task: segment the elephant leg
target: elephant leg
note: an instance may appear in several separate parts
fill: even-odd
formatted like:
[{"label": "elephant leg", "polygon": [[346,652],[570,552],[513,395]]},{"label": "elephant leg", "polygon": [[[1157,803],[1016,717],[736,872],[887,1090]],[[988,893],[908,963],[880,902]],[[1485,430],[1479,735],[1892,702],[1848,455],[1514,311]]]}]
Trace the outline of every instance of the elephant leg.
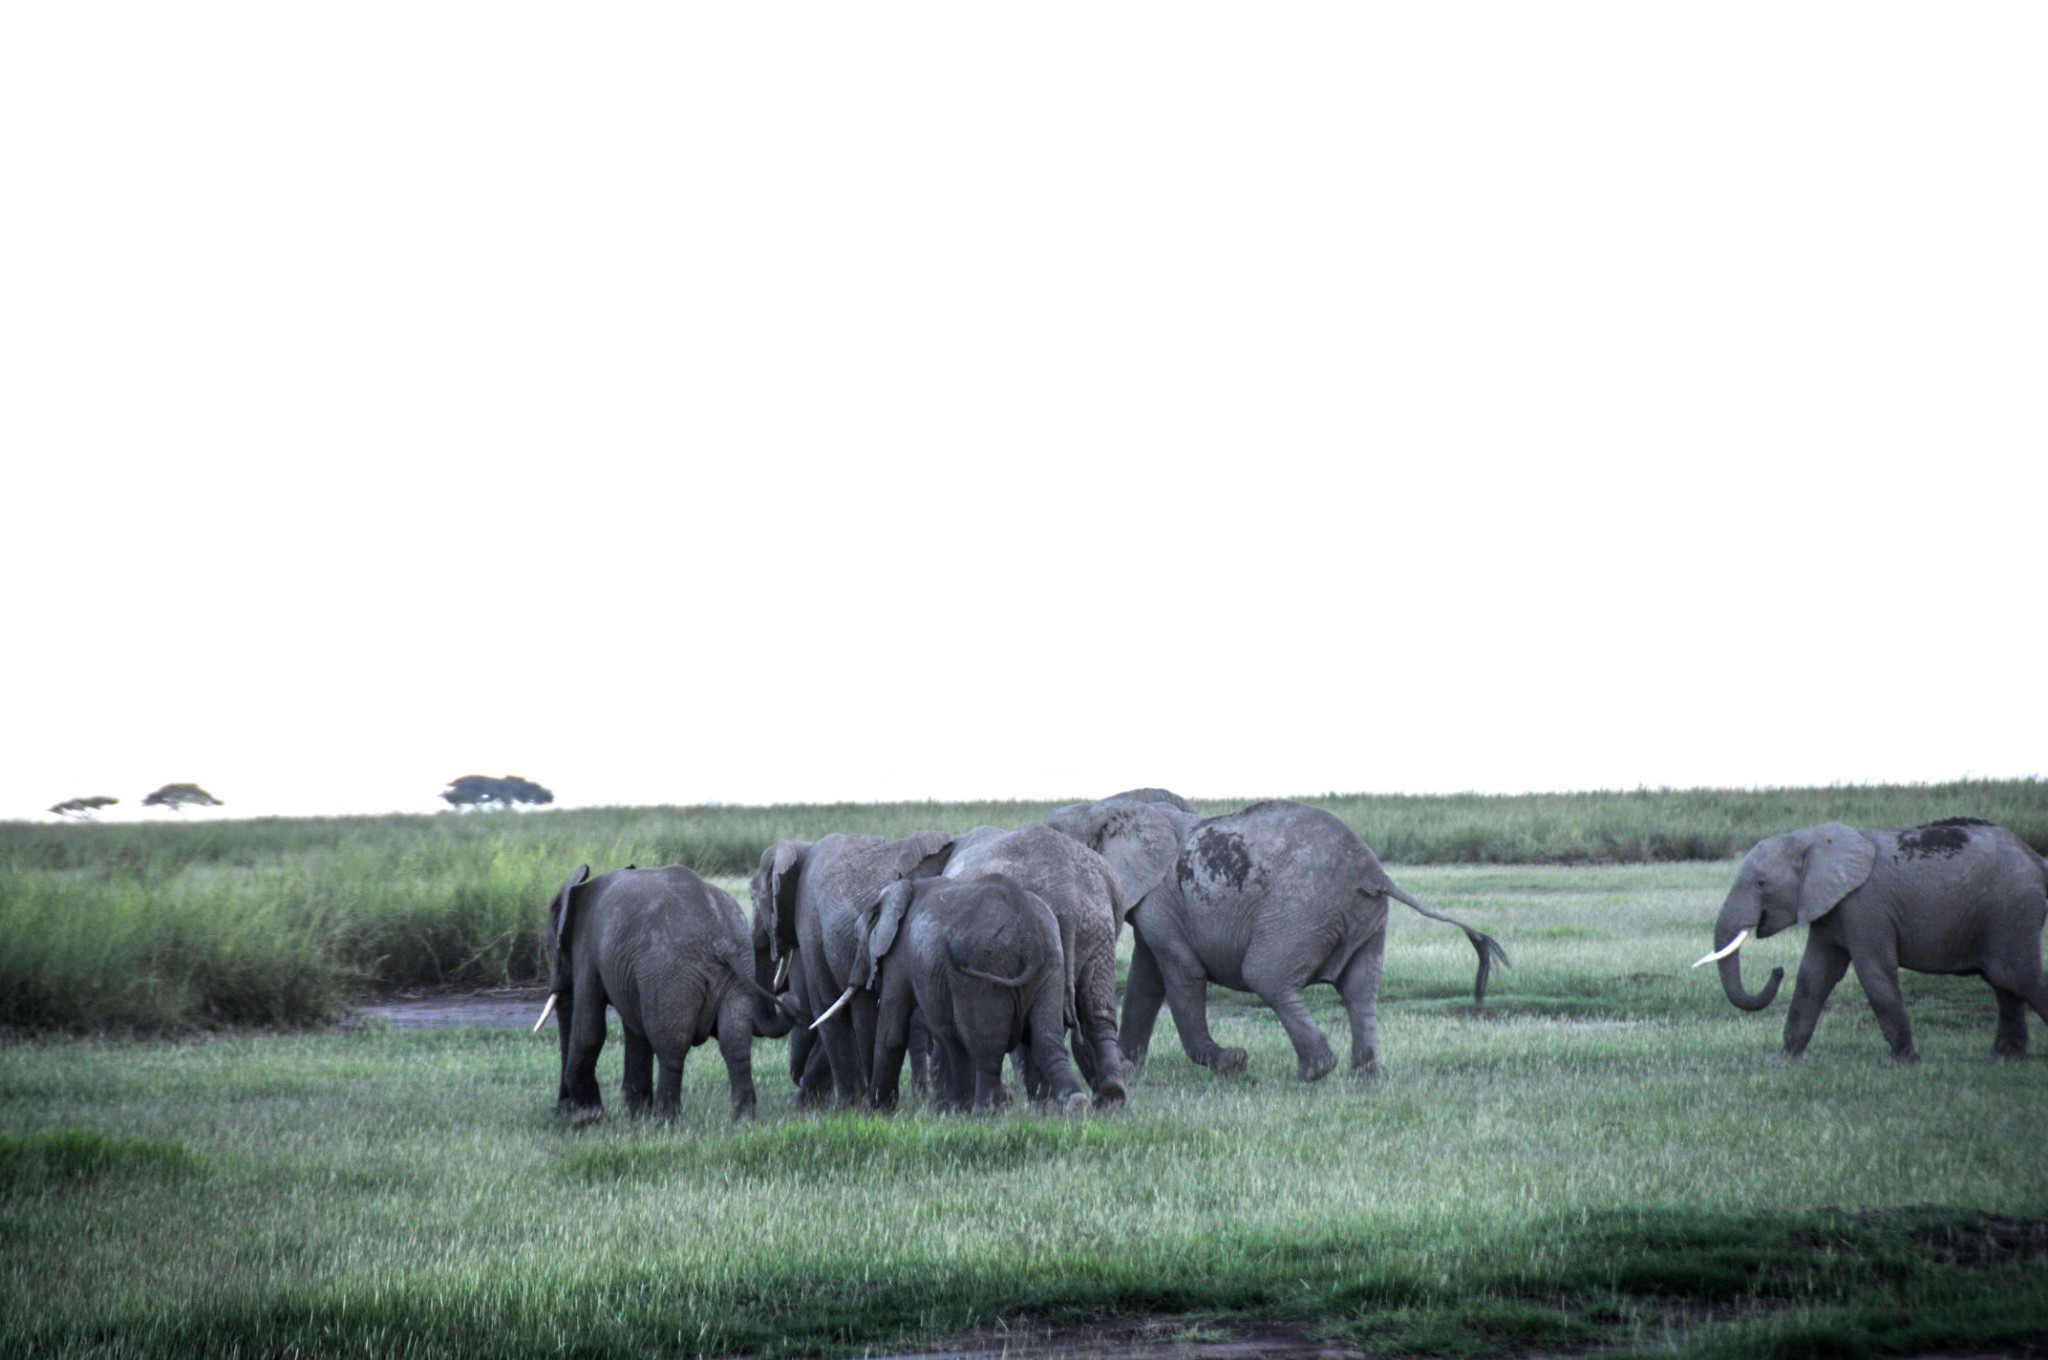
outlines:
[{"label": "elephant leg", "polygon": [[864,989],[856,993],[846,1009],[853,1037],[854,1077],[857,1098],[865,1097],[873,1082],[873,1060],[875,1037],[878,1024],[878,1003],[874,993]]},{"label": "elephant leg", "polygon": [[672,1059],[659,1054],[653,1098],[653,1112],[660,1117],[673,1117],[679,1109],[681,1088],[687,1054],[686,1048],[677,1052]]},{"label": "elephant leg", "polygon": [[798,1088],[794,1102],[795,1107],[817,1109],[829,1104],[833,1088],[830,1065],[822,1045],[812,1044],[809,1050],[808,1059],[798,1079]]},{"label": "elephant leg", "polygon": [[1128,1095],[1123,1083],[1124,1057],[1117,1033],[1116,997],[1113,953],[1088,959],[1076,976],[1077,1027],[1071,1039],[1076,1068],[1094,1094],[1097,1107],[1114,1107],[1124,1103]]},{"label": "elephant leg", "polygon": [[941,1109],[963,1113],[972,1107],[974,1092],[974,1069],[969,1052],[957,1035],[947,1034],[939,1037],[938,1047],[940,1052]]},{"label": "elephant leg", "polygon": [[897,1107],[902,1069],[907,1051],[914,1047],[918,1028],[910,1013],[914,1004],[909,985],[899,971],[885,975],[877,1019],[875,1044],[871,1061],[871,1082],[868,1094],[869,1104],[877,1109],[893,1111]]},{"label": "elephant leg", "polygon": [[1919,1057],[1913,1043],[1910,1021],[1905,1010],[1897,976],[1896,957],[1874,958],[1866,954],[1853,955],[1852,964],[1874,1012],[1881,1030],[1891,1048],[1894,1061],[1902,1063],[1919,1062]]},{"label": "elephant leg", "polygon": [[1245,956],[1243,971],[1244,981],[1276,1012],[1297,1053],[1299,1076],[1305,1083],[1319,1080],[1337,1067],[1337,1058],[1324,1033],[1310,1015],[1302,997],[1300,967],[1289,960],[1279,948],[1266,948],[1257,940]]},{"label": "elephant leg", "polygon": [[592,985],[576,989],[569,1035],[566,1047],[562,1091],[557,1105],[579,1123],[602,1116],[602,1103],[596,1073],[597,1062],[606,1034],[605,1010],[606,1002],[602,990]]},{"label": "elephant leg", "polygon": [[645,1033],[625,1026],[622,1092],[625,1109],[630,1114],[643,1113],[649,1106],[654,1096],[654,1049]]},{"label": "elephant leg", "polygon": [[1850,967],[1850,955],[1845,949],[1820,941],[1810,935],[1797,976],[1784,1030],[1783,1055],[1789,1058],[1799,1057],[1808,1046],[1828,997]]},{"label": "elephant leg", "polygon": [[908,1029],[908,1055],[913,1091],[920,1100],[929,1100],[931,1092],[931,1062],[934,1045],[931,1031],[920,1010],[913,1010]]},{"label": "elephant leg", "polygon": [[2048,984],[2043,981],[2038,963],[2037,945],[2026,952],[2026,961],[2017,967],[1994,963],[1984,968],[1983,975],[1998,996],[1999,1020],[1993,1054],[2002,1057],[2023,1057],[2028,1050],[2028,1023],[2026,1011],[2029,1006],[2048,1023]]},{"label": "elephant leg", "polygon": [[2026,1055],[2029,1042],[2027,1008],[2027,1000],[2019,994],[1994,985],[1998,1008],[1998,1021],[1992,1054],[1996,1058],[2020,1058]]},{"label": "elephant leg", "polygon": [[1172,1015],[1185,1052],[1191,1060],[1223,1076],[1234,1076],[1245,1071],[1248,1055],[1243,1048],[1223,1048],[1215,1043],[1207,1027],[1206,1010],[1208,981],[1192,956],[1179,957],[1154,951],[1164,981],[1167,1005]]},{"label": "elephant leg", "polygon": [[1340,975],[1338,985],[1350,1025],[1352,1045],[1351,1070],[1354,1075],[1368,1077],[1378,1075],[1381,1071],[1376,1028],[1378,998],[1383,968],[1384,932],[1358,951]]},{"label": "elephant leg", "polygon": [[[750,995],[736,988],[729,993],[721,1007],[716,1036],[720,1052],[727,1069],[732,1118],[736,1123],[752,1119],[756,1111],[756,1090],[752,1074],[751,1058],[753,1001]],[[679,1057],[676,1067],[679,1076],[682,1064]]]},{"label": "elephant leg", "polygon": [[973,1078],[972,1107],[976,1113],[998,1111],[1010,1104],[1011,1096],[1002,1081],[1002,1065],[1004,1050],[998,1048],[985,1052],[973,1053],[971,1059]]},{"label": "elephant leg", "polygon": [[1128,1076],[1142,1070],[1148,1053],[1150,1040],[1159,1010],[1165,1000],[1164,982],[1156,958],[1141,936],[1134,936],[1133,951],[1127,978],[1119,1041]]}]

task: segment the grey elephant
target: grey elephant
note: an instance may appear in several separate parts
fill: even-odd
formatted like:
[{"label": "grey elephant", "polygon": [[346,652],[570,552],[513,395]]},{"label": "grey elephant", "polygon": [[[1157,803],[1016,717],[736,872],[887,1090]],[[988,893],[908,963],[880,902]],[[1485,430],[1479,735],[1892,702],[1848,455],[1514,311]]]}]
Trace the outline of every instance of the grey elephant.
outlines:
[{"label": "grey elephant", "polygon": [[876,995],[878,1016],[870,1100],[878,1109],[895,1105],[914,1012],[922,1016],[937,1050],[934,1082],[940,1107],[985,1111],[1008,1103],[1000,1072],[1005,1054],[1027,1045],[1056,1105],[1072,1113],[1089,1107],[1062,1045],[1073,1016],[1072,992],[1059,921],[1046,901],[1004,874],[900,880],[887,888],[861,915],[861,958],[854,981]]},{"label": "grey elephant", "polygon": [[1119,1039],[1127,1061],[1142,1066],[1160,1004],[1168,1004],[1189,1059],[1227,1076],[1244,1070],[1246,1051],[1216,1045],[1205,1021],[1207,983],[1256,993],[1276,1011],[1296,1050],[1301,1079],[1314,1082],[1336,1068],[1337,1056],[1303,1004],[1302,988],[1321,982],[1337,986],[1352,1030],[1352,1070],[1365,1076],[1379,1070],[1377,1011],[1389,898],[1463,930],[1479,955],[1474,998],[1483,1002],[1492,963],[1510,964],[1497,940],[1419,902],[1394,884],[1370,848],[1341,820],[1324,810],[1296,802],[1268,800],[1227,816],[1200,817],[1164,790],[1139,790],[1135,794],[1056,810],[1046,821],[1105,857],[1121,881],[1135,937]]},{"label": "grey elephant", "polygon": [[[1059,920],[1076,1015],[1073,1056],[1099,1107],[1112,1108],[1125,1103],[1124,1059],[1117,1033],[1116,951],[1126,912],[1122,891],[1109,865],[1097,853],[1041,822],[1008,831],[983,825],[955,839],[944,875],[958,879],[989,873],[1002,873],[1042,899]],[[1035,1097],[1045,1094],[1045,1082],[1027,1048],[1017,1054],[1027,1090]]]},{"label": "grey elephant", "polygon": [[1835,822],[1770,837],[1748,851],[1716,920],[1714,950],[1693,965],[1717,962],[1724,991],[1733,1005],[1752,1012],[1771,1004],[1784,972],[1775,968],[1761,995],[1751,995],[1742,982],[1739,951],[1749,934],[1765,939],[1797,923],[1810,928],[1782,1038],[1784,1056],[1796,1057],[1807,1048],[1829,993],[1853,966],[1896,1061],[1918,1061],[1897,977],[1900,967],[1933,974],[1977,974],[1992,987],[1999,1003],[1994,1055],[2023,1056],[2028,1045],[2027,1006],[2048,1021],[2048,987],[2044,987],[2041,948],[2044,918],[2048,916],[2048,863],[2009,830],[1983,819],[1960,816],[1908,829],[1859,829]]},{"label": "grey elephant", "polygon": [[951,838],[938,831],[921,831],[897,841],[871,835],[830,834],[815,842],[779,841],[764,851],[750,882],[755,932],[766,938],[771,958],[779,965],[787,958],[793,986],[813,1008],[826,1008],[816,1029],[816,1051],[803,1068],[795,1071],[802,1103],[818,1103],[830,1096],[843,1108],[865,1100],[870,1083],[876,1009],[873,994],[857,988],[841,1007],[832,999],[845,997],[860,957],[859,916],[891,882],[908,877],[934,875],[943,869]]},{"label": "grey elephant", "polygon": [[733,1115],[738,1120],[752,1115],[756,1099],[751,1073],[751,1040],[788,1034],[793,1019],[774,996],[767,938],[752,931],[736,900],[683,866],[617,869],[592,879],[587,864],[576,869],[550,901],[547,935],[552,986],[535,1031],[554,1013],[562,1051],[557,1107],[580,1122],[603,1113],[595,1067],[606,1036],[606,1006],[617,1010],[625,1036],[623,1098],[627,1110],[672,1114],[678,1106],[682,1073],[689,1049],[715,1037],[727,1066]]}]

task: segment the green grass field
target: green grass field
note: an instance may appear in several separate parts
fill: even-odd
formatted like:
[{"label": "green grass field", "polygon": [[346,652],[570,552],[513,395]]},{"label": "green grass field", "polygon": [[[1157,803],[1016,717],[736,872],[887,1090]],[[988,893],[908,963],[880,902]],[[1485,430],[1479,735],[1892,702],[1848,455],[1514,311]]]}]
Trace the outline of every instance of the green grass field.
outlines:
[{"label": "green grass field", "polygon": [[[1923,1064],[1895,1068],[1853,981],[1841,989],[1803,1063],[1773,1063],[1785,1002],[1756,1017],[1730,1009],[1700,955],[1732,864],[1679,864],[1394,866],[1406,888],[1500,937],[1515,958],[1482,1012],[1470,1005],[1472,953],[1459,932],[1395,908],[1381,1021],[1388,1076],[1301,1086],[1278,1021],[1250,999],[1215,992],[1217,1037],[1252,1050],[1248,1076],[1223,1081],[1184,1060],[1165,1017],[1126,1113],[1068,1121],[1021,1111],[995,1119],[795,1115],[787,1110],[783,1044],[756,1045],[762,1118],[734,1131],[715,1049],[698,1050],[674,1124],[613,1119],[577,1133],[553,1118],[555,1042],[523,1031],[214,1032],[172,1040],[49,1035],[0,1047],[0,1355],[604,1355],[890,1352],[968,1332],[1166,1314],[1197,1335],[1250,1318],[1282,1318],[1381,1354],[1478,1355],[1586,1352],[1843,1356],[2048,1347],[2048,1041],[2026,1062],[1989,1060],[1994,1002],[1978,980],[1906,976]],[[1751,971],[1796,959],[1799,940],[1782,936],[1746,950]],[[1333,991],[1310,997],[1343,1048]],[[611,1044],[600,1072],[615,1105],[620,1046]]]}]

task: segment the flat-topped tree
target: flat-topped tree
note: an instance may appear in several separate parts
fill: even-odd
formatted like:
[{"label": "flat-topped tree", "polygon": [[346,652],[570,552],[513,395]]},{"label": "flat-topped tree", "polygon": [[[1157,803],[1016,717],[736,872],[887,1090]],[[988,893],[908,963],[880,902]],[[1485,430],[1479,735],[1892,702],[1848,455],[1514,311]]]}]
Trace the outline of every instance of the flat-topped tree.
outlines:
[{"label": "flat-topped tree", "polygon": [[142,806],[161,806],[180,813],[188,806],[212,807],[225,805],[218,799],[194,783],[171,783],[163,786],[144,797]]},{"label": "flat-topped tree", "polygon": [[500,778],[478,775],[465,775],[454,780],[438,795],[453,806],[505,807],[514,804],[546,805],[554,801],[553,793],[541,785],[517,775],[508,775]]},{"label": "flat-topped tree", "polygon": [[67,819],[77,821],[90,821],[99,809],[118,804],[120,799],[108,796],[93,796],[66,800],[50,807],[47,811]]}]

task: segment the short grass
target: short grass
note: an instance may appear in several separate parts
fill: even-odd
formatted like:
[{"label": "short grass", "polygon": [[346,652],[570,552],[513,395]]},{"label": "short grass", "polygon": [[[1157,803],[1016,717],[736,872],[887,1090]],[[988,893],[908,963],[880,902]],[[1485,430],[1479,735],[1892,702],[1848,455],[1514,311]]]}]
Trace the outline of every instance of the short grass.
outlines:
[{"label": "short grass", "polygon": [[[762,1118],[733,1130],[715,1050],[699,1050],[673,1124],[615,1118],[579,1133],[555,1121],[553,1038],[518,1031],[231,1033],[188,1042],[55,1036],[0,1048],[0,1355],[475,1355],[880,1354],[967,1332],[1165,1314],[1200,1336],[1253,1316],[1287,1317],[1379,1353],[1459,1356],[1585,1352],[1848,1356],[2048,1345],[2048,1058],[1991,1062],[1992,997],[1975,979],[1909,978],[1923,1064],[1895,1068],[1851,980],[1800,1064],[1771,1062],[1784,1012],[1735,1013],[1706,969],[1692,973],[1732,864],[1396,867],[1405,887],[1499,935],[1515,958],[1482,1011],[1470,1004],[1471,952],[1459,932],[1396,909],[1383,996],[1384,1079],[1301,1085],[1279,1024],[1256,1002],[1216,992],[1215,1030],[1253,1054],[1248,1076],[1227,1082],[1187,1063],[1165,1017],[1126,1113],[1070,1121],[1023,1112],[987,1120],[790,1113],[782,1043],[756,1045]],[[1758,941],[1751,966],[1793,962],[1797,940]],[[1318,988],[1314,1005],[1343,1048],[1333,992]],[[600,1072],[615,1099],[619,1054],[611,1044]]]},{"label": "short grass", "polygon": [[[1044,816],[1046,802],[750,807],[664,807],[88,826],[0,823],[0,1029],[106,1032],[167,1031],[199,1026],[302,1025],[329,1018],[349,996],[401,988],[488,987],[533,980],[542,974],[541,929],[547,897],[577,865],[686,863],[706,874],[743,878],[773,841],[855,830],[899,837],[924,827],[958,832],[983,823],[1012,827]],[[1909,786],[1428,797],[1332,795],[1312,800],[1342,815],[1387,861],[1417,864],[1660,862],[1733,856],[1764,835],[1835,818],[1859,825],[1907,825],[1952,815],[1989,816],[2048,849],[2048,782],[2021,780]],[[1237,799],[1200,803],[1204,812],[1235,810]]]}]

